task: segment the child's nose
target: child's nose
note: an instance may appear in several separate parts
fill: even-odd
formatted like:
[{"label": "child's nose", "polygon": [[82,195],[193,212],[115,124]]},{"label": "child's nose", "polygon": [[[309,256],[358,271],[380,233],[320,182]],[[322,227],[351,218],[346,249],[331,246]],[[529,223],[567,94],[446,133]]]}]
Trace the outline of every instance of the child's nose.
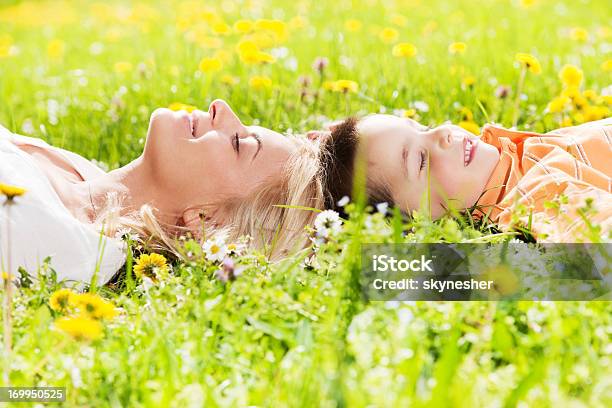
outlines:
[{"label": "child's nose", "polygon": [[432,131],[432,137],[434,142],[442,149],[446,149],[452,146],[452,134],[450,130],[445,126],[440,126]]}]

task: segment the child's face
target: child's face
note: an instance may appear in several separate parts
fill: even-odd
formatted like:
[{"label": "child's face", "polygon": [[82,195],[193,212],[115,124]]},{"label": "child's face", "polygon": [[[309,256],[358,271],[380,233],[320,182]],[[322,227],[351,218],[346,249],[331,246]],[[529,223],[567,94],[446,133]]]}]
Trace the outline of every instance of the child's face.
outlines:
[{"label": "child's face", "polygon": [[480,141],[477,137],[458,126],[444,125],[430,129],[412,120],[389,115],[375,114],[363,118],[358,124],[358,132],[361,140],[360,147],[368,163],[368,179],[376,184],[386,183],[396,205],[407,211],[420,208],[428,189],[428,168],[430,173],[431,215],[435,218],[441,216],[447,208],[453,207],[459,209],[471,207],[480,196],[492,172],[499,160],[500,154],[496,147]]}]

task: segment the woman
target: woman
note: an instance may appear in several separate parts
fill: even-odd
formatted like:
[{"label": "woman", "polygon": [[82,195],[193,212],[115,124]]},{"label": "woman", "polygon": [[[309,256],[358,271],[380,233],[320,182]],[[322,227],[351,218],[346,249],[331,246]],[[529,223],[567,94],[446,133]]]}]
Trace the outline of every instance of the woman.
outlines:
[{"label": "woman", "polygon": [[274,259],[294,248],[304,246],[306,239],[302,229],[314,219],[314,212],[275,206],[282,205],[322,208],[323,202],[318,147],[304,138],[286,137],[263,127],[243,125],[225,101],[215,99],[207,112],[197,110],[191,113],[158,109],[152,114],[143,153],[127,165],[106,173],[79,155],[49,145],[42,140],[13,134],[0,127],[0,182],[24,187],[28,192],[15,199],[7,222],[7,205],[0,213],[0,247],[3,255],[9,252],[5,229],[8,223],[11,229],[11,254],[13,275],[21,265],[34,275],[45,257],[52,256],[51,265],[62,279],[90,282],[97,268],[97,283],[102,284],[108,281],[125,262],[125,250],[119,235],[128,227],[150,248],[159,252],[180,256],[175,238],[187,232],[203,240],[223,235],[230,241],[249,235],[256,246],[265,247]]},{"label": "woman", "polygon": [[504,229],[529,226],[539,240],[553,242],[571,242],[609,240],[612,223],[612,118],[561,129],[544,134],[511,130],[492,125],[485,125],[481,136],[477,137],[458,126],[448,125],[430,128],[409,119],[375,113],[359,120],[352,118],[331,127],[329,132],[310,132],[309,138],[323,138],[334,159],[328,162],[327,205],[332,207],[342,196],[351,194],[356,163],[366,162],[366,193],[371,203],[384,202],[395,203],[405,212],[420,208],[436,219],[450,210],[474,209],[473,214],[488,216]]}]

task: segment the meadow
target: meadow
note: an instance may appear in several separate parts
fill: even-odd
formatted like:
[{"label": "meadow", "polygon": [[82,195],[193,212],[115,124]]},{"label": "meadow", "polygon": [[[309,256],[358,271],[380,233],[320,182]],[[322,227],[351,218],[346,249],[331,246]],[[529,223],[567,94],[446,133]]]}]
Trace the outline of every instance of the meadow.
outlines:
[{"label": "meadow", "polygon": [[[351,217],[330,230],[314,247],[272,264],[260,252],[243,250],[240,243],[218,243],[233,261],[224,266],[193,240],[183,243],[189,261],[166,264],[164,260],[148,261],[157,280],[144,279],[146,249],[126,240],[134,256],[125,267],[126,277],[87,296],[61,291],[51,268],[43,269],[40,282],[23,280],[12,301],[12,356],[2,355],[0,364],[14,386],[66,386],[66,406],[302,406],[306,407],[417,406],[551,406],[604,407],[612,405],[612,308],[608,302],[366,302],[357,283],[361,242],[494,242],[510,239],[491,225],[471,225],[464,220],[385,217],[386,208],[367,212],[352,203],[346,208]],[[0,5],[0,124],[17,133],[37,137],[91,159],[108,171],[130,162],[141,153],[151,112],[158,107],[206,110],[212,99],[225,98],[242,120],[288,133],[302,133],[350,115],[384,112],[413,118],[431,126],[448,120],[476,133],[488,122],[541,132],[612,116],[612,13],[606,0],[466,0],[258,1],[27,1],[1,0]],[[92,318],[71,316],[72,303],[92,306]],[[529,249],[525,249],[526,268],[538,268]]]}]

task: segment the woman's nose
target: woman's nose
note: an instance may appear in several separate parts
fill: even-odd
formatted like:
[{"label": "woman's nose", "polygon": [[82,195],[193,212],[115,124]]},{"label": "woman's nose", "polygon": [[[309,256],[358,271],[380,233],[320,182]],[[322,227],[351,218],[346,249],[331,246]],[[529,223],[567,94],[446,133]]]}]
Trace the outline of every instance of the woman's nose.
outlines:
[{"label": "woman's nose", "polygon": [[232,110],[228,104],[224,100],[216,99],[210,105],[209,112],[213,129],[225,130],[229,132],[240,132],[243,126],[237,115]]}]

